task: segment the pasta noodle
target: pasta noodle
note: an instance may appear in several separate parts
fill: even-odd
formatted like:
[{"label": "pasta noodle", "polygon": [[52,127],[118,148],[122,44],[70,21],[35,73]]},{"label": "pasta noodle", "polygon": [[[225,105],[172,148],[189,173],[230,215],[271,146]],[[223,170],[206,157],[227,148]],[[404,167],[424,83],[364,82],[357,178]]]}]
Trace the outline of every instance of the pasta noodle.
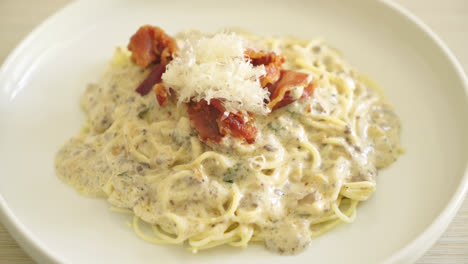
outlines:
[{"label": "pasta noodle", "polygon": [[[56,156],[56,167],[59,177],[88,196],[106,196],[114,211],[134,214],[131,225],[137,235],[149,243],[187,245],[193,253],[222,245],[245,248],[251,242],[264,242],[268,249],[284,254],[291,254],[301,251],[312,239],[327,232],[342,223],[354,222],[358,204],[368,199],[376,189],[376,177],[379,170],[392,164],[401,153],[399,142],[400,122],[393,110],[384,100],[381,90],[371,79],[360,74],[345,61],[340,53],[318,39],[306,40],[291,38],[267,38],[245,33],[239,33],[258,49],[271,50],[287,58],[283,68],[311,75],[315,88],[312,96],[300,99],[267,115],[256,115],[255,124],[259,132],[253,144],[247,144],[238,138],[225,136],[219,144],[201,142],[187,115],[186,105],[169,102],[166,107],[160,107],[153,93],[141,97],[133,91],[149,73],[129,61],[128,52],[120,48],[116,52],[116,58],[100,81],[87,87],[81,102],[88,118],[81,132],[62,147]],[[186,31],[176,38],[180,42],[199,35]]]}]

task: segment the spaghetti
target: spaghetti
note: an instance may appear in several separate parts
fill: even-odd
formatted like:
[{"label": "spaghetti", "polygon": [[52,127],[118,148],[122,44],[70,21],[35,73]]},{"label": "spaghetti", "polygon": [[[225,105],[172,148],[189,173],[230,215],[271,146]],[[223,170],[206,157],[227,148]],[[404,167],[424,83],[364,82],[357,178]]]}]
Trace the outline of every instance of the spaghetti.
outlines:
[{"label": "spaghetti", "polygon": [[[254,143],[248,144],[238,138],[226,136],[218,143],[201,141],[191,124],[185,104],[177,104],[177,98],[162,108],[152,93],[140,97],[134,90],[150,72],[131,62],[129,52],[119,47],[107,72],[98,83],[89,85],[82,98],[82,106],[88,117],[86,128],[62,147],[56,156],[56,168],[60,178],[87,196],[104,196],[118,211],[134,213],[132,227],[141,238],[151,243],[186,245],[194,252],[227,244],[236,247],[247,247],[249,242],[263,241],[268,249],[284,254],[293,254],[305,248],[312,238],[321,235],[342,223],[354,222],[358,203],[367,200],[375,190],[377,171],[393,163],[402,152],[399,144],[400,122],[371,79],[360,74],[345,61],[339,52],[316,39],[308,41],[294,38],[268,38],[242,33],[242,37],[257,49],[270,50],[285,57],[284,69],[297,71],[310,75],[315,86],[313,96],[300,99],[268,114],[255,115],[255,124],[258,131]],[[180,43],[197,37],[200,33],[186,32],[175,38]],[[142,228],[142,224],[151,226],[150,230]]]}]

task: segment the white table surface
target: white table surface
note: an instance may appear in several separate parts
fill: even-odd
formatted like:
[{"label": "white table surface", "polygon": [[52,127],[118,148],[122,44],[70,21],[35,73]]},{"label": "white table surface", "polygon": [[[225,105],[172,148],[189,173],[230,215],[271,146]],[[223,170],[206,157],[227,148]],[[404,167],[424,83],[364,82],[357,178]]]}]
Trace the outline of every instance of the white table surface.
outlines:
[{"label": "white table surface", "polygon": [[[467,72],[468,66],[468,0],[396,0],[423,20],[447,43]],[[39,1],[29,0],[0,0],[0,63],[2,63],[15,46],[34,28],[48,16],[67,4],[71,0],[43,0]],[[457,215],[447,230],[434,246],[417,262],[422,264],[437,263],[468,263],[468,199],[466,199]],[[0,223],[0,263],[35,263],[16,243]]]}]

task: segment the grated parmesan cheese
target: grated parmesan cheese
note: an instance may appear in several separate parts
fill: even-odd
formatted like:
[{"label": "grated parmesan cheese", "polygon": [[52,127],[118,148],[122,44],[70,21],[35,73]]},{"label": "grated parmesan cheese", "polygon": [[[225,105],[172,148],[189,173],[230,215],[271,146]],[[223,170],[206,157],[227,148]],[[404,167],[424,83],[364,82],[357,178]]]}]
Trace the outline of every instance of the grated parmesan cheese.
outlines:
[{"label": "grated parmesan cheese", "polygon": [[203,99],[209,102],[212,98],[224,99],[224,105],[227,112],[244,111],[265,115],[270,112],[264,101],[269,101],[269,91],[261,87],[259,77],[265,74],[265,69],[263,65],[254,67],[243,55],[247,45],[247,41],[234,33],[219,33],[214,35],[189,34],[183,40],[176,57],[167,65],[166,72],[161,76],[166,87],[171,88],[177,92],[179,103],[192,101],[199,101]]}]

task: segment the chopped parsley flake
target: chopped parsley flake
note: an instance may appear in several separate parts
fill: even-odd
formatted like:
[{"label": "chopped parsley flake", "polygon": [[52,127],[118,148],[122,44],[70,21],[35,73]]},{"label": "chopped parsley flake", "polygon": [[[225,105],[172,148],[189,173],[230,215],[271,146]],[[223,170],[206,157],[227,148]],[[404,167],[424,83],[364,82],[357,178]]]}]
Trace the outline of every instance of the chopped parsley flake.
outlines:
[{"label": "chopped parsley flake", "polygon": [[239,164],[237,164],[232,167],[227,168],[226,173],[224,175],[223,181],[229,183],[233,183],[234,179],[237,178],[239,170],[240,169]]},{"label": "chopped parsley flake", "polygon": [[278,123],[269,122],[267,125],[268,127],[269,128],[274,131],[277,132],[281,129],[281,128]]},{"label": "chopped parsley flake", "polygon": [[150,110],[150,107],[147,107],[145,108],[141,111],[138,113],[138,117],[141,119],[143,118],[146,113]]},{"label": "chopped parsley flake", "polygon": [[126,177],[131,178],[131,177],[128,173],[128,171],[123,172],[116,175],[119,177]]}]

